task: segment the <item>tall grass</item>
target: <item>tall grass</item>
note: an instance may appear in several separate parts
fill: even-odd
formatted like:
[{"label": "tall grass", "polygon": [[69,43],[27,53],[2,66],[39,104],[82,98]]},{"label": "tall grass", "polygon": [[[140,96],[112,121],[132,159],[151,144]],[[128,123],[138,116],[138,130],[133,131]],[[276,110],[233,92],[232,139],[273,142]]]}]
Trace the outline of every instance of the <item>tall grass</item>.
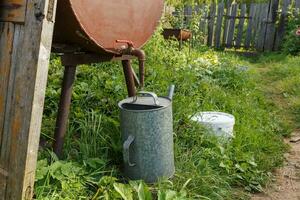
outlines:
[{"label": "tall grass", "polygon": [[[178,51],[177,42],[166,41],[157,33],[145,48],[147,55],[146,90],[153,91],[161,95],[166,95],[166,89],[171,84],[175,84],[177,88],[174,99],[174,129],[176,172],[175,177],[169,181],[163,180],[155,185],[147,186],[139,182],[127,184],[121,173],[122,157],[117,102],[126,97],[124,81],[120,65],[108,63],[89,66],[81,66],[78,72],[73,94],[72,111],[69,123],[69,129],[64,152],[64,161],[53,160],[46,150],[40,152],[36,194],[39,199],[71,199],[75,197],[91,199],[124,199],[124,194],[129,199],[142,199],[140,195],[148,195],[148,190],[155,196],[161,199],[246,199],[248,192],[261,191],[263,186],[271,178],[270,171],[281,165],[285,148],[282,142],[282,137],[286,132],[286,128],[282,126],[277,118],[278,108],[268,101],[261,88],[261,82],[255,70],[243,66],[255,66],[251,62],[229,54],[216,52],[202,48],[194,49],[190,52],[187,46],[182,51]],[[198,112],[211,110],[232,113],[236,118],[235,137],[231,142],[225,143],[212,135],[208,130],[189,119]],[[44,118],[43,133],[47,138],[52,136],[59,92],[59,85],[62,72],[61,66],[57,57],[53,57],[51,63]]]}]

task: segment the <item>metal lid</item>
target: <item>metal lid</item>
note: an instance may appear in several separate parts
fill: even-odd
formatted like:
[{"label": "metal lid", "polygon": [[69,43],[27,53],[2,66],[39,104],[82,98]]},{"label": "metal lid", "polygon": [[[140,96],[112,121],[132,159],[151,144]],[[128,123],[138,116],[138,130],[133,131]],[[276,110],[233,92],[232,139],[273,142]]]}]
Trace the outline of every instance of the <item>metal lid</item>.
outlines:
[{"label": "metal lid", "polygon": [[138,94],[143,96],[137,96],[128,98],[121,101],[120,101],[118,105],[119,105],[120,109],[122,109],[134,111],[145,111],[162,109],[171,105],[171,100],[165,97],[157,97],[157,95],[153,93],[149,92],[139,92]]},{"label": "metal lid", "polygon": [[222,124],[235,123],[235,119],[234,116],[226,113],[218,112],[200,112],[200,113],[195,115],[195,116],[191,118],[191,120],[204,123]]}]

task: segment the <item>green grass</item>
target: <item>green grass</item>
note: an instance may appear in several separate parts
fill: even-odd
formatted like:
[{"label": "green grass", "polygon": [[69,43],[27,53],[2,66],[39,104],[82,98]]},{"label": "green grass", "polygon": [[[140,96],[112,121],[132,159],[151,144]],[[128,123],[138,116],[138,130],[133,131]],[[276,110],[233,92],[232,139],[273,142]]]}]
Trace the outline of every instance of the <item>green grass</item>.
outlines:
[{"label": "green grass", "polygon": [[[127,96],[121,66],[117,63],[109,63],[79,67],[74,88],[71,113],[63,160],[59,161],[49,149],[40,150],[35,190],[36,199],[151,199],[151,194],[161,200],[182,199],[247,199],[250,192],[262,191],[262,187],[272,178],[271,171],[282,164],[286,148],[282,141],[282,136],[289,134],[291,130],[297,127],[295,120],[300,110],[298,97],[300,93],[299,77],[300,69],[297,69],[300,58],[277,55],[266,55],[253,59],[248,59],[228,53],[216,52],[204,48],[194,49],[190,52],[186,46],[180,53],[177,49],[177,43],[164,41],[158,33],[145,47],[147,54],[146,90],[153,91],[160,95],[165,95],[169,84],[176,84],[176,92],[174,98],[174,128],[176,175],[172,180],[164,180],[154,185],[146,185],[140,182],[126,182],[121,173],[122,156],[117,103]],[[197,112],[210,110],[227,112],[236,116],[235,137],[231,142],[225,143],[212,135],[204,128],[190,120],[191,116]],[[51,144],[60,90],[60,83],[63,70],[58,57],[53,56],[50,69],[42,131],[42,136]],[[278,93],[283,96],[284,105],[288,110],[282,109],[274,99]]]}]

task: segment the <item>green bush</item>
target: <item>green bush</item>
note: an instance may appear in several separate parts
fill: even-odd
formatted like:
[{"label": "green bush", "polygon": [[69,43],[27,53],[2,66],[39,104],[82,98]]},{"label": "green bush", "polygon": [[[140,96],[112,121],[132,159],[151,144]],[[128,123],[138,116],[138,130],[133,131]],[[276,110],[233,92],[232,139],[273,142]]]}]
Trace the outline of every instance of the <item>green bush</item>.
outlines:
[{"label": "green bush", "polygon": [[299,55],[300,51],[300,36],[296,34],[297,29],[300,28],[300,15],[299,10],[292,10],[289,16],[286,33],[284,40],[283,47],[283,51],[286,53],[293,55]]}]

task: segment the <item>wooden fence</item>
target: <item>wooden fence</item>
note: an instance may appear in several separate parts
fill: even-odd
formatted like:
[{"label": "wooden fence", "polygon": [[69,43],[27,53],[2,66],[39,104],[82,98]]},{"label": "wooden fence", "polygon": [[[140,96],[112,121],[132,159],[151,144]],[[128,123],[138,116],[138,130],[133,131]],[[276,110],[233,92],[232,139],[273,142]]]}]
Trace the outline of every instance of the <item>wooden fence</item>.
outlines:
[{"label": "wooden fence", "polygon": [[187,21],[194,14],[201,14],[200,27],[200,31],[205,37],[205,41],[209,47],[210,46],[218,48],[223,47],[229,48],[233,47],[236,48],[255,49],[259,51],[268,51],[279,50],[281,44],[283,39],[288,21],[288,15],[292,8],[296,8],[294,12],[299,12],[300,6],[300,0],[270,0],[266,3],[253,3],[249,4],[225,3],[212,4],[208,6],[202,5],[192,8],[187,6],[184,11]]}]

